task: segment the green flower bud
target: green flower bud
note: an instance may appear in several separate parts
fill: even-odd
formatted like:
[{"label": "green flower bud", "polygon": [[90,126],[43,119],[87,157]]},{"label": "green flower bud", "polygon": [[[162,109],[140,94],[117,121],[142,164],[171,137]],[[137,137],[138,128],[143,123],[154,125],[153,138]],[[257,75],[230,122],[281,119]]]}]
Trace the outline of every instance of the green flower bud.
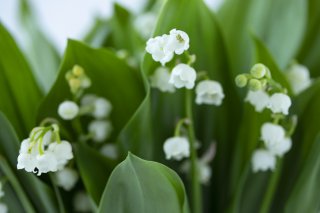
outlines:
[{"label": "green flower bud", "polygon": [[73,78],[73,76],[72,71],[71,73],[70,71],[65,74],[65,79],[68,81]]},{"label": "green flower bud", "polygon": [[76,76],[80,77],[80,76],[84,75],[84,69],[80,66],[78,65],[74,65],[72,71],[72,73]]},{"label": "green flower bud", "polygon": [[256,79],[251,79],[249,82],[249,89],[253,91],[257,91],[262,89],[262,85],[260,81]]},{"label": "green flower bud", "polygon": [[258,79],[262,78],[266,75],[267,71],[267,67],[264,65],[260,63],[259,63],[257,64],[256,64],[251,68],[250,73],[251,73],[253,77]]},{"label": "green flower bud", "polygon": [[248,81],[247,77],[243,74],[239,74],[241,75],[237,75],[235,79],[235,82],[237,86],[241,88],[241,87],[245,87],[247,85]]}]

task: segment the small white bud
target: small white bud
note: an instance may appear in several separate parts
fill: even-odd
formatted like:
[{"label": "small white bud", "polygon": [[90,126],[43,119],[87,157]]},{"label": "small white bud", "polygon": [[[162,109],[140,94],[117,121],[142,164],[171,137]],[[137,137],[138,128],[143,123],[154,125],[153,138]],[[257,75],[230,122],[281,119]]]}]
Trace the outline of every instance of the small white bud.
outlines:
[{"label": "small white bud", "polygon": [[199,168],[200,176],[199,174],[200,180],[200,182],[203,184],[208,184],[210,181],[210,179],[212,175],[212,170],[209,164],[200,162],[198,164]]},{"label": "small white bud", "polygon": [[200,105],[201,104],[207,104],[214,105],[218,106],[221,105],[223,98],[225,97],[223,91],[221,84],[219,82],[210,80],[204,80],[199,83],[196,88],[196,103]]},{"label": "small white bud", "polygon": [[257,150],[255,150],[253,154],[252,159],[253,172],[264,171],[271,170],[272,172],[275,168],[276,163],[276,159],[274,155],[268,151],[267,150],[259,149]]},{"label": "small white bud", "polygon": [[70,101],[65,101],[60,104],[58,109],[58,113],[61,118],[65,120],[71,120],[75,118],[78,115],[79,109],[78,105],[74,102]]},{"label": "small white bud", "polygon": [[94,110],[92,114],[96,119],[100,119],[103,118],[108,117],[112,109],[112,105],[111,104],[107,99],[103,98],[96,98],[96,100],[94,102]]},{"label": "small white bud", "polygon": [[267,149],[272,153],[277,156],[281,157],[285,154],[290,150],[292,145],[292,141],[291,138],[284,138],[284,139],[278,142],[279,143],[271,144],[266,144]]},{"label": "small white bud", "polygon": [[189,157],[190,153],[189,143],[187,139],[184,137],[171,137],[166,140],[163,147],[166,157],[167,160],[171,159],[180,160],[185,157]]},{"label": "small white bud", "polygon": [[106,144],[102,146],[100,150],[100,153],[106,157],[112,159],[117,159],[118,157],[118,150],[115,144]]},{"label": "small white bud", "polygon": [[274,113],[281,113],[285,115],[288,115],[290,106],[291,106],[291,100],[289,96],[285,94],[281,93],[274,93],[270,98],[270,99],[269,103],[267,107]]},{"label": "small white bud", "polygon": [[88,128],[89,133],[92,134],[93,140],[97,142],[102,142],[106,140],[110,135],[112,131],[112,126],[110,122],[108,121],[93,120],[89,125]]},{"label": "small white bud", "polygon": [[63,188],[64,190],[69,191],[74,187],[77,182],[79,177],[78,173],[74,170],[69,168],[65,168],[55,173],[55,178],[57,185]]},{"label": "small white bud", "polygon": [[184,87],[188,89],[192,89],[194,87],[196,78],[196,72],[193,68],[186,64],[178,64],[173,68],[169,81],[169,83],[174,85],[176,88],[180,88]]},{"label": "small white bud", "polygon": [[169,93],[175,92],[175,87],[171,84],[169,82],[170,77],[170,73],[168,69],[164,67],[158,67],[153,75],[150,79],[151,81],[151,86],[158,89],[163,92],[171,92]]}]

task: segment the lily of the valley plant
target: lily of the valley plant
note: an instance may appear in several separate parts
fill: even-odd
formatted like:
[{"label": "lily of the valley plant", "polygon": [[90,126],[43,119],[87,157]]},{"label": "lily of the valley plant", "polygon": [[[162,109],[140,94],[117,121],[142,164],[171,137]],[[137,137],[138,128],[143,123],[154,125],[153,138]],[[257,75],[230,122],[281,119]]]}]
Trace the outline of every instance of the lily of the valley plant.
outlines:
[{"label": "lily of the valley plant", "polygon": [[115,3],[113,16],[107,20],[101,18],[82,41],[69,40],[63,56],[59,56],[38,27],[30,6],[24,1],[25,34],[29,43],[22,51],[3,24],[0,26],[0,212],[80,212],[139,213],[164,212],[168,213],[237,212],[286,212],[295,213],[320,211],[319,191],[320,187],[320,140],[318,136],[320,129],[320,89],[318,77],[320,73],[320,49],[319,42],[320,4],[315,0],[248,1],[226,0],[217,7],[210,8],[201,0],[169,0],[164,2],[147,1],[142,12],[132,11]]}]

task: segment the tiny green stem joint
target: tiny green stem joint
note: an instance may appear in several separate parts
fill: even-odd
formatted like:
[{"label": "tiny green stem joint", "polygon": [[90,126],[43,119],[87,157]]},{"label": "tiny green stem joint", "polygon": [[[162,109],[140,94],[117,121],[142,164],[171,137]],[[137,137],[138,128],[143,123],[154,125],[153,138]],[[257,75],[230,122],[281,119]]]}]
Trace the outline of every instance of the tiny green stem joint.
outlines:
[{"label": "tiny green stem joint", "polygon": [[59,124],[59,121],[58,120],[54,118],[49,117],[44,119],[43,119],[40,124],[40,126],[44,127],[45,126],[48,124],[51,124],[49,125],[54,124]]},{"label": "tiny green stem joint", "polygon": [[181,126],[182,128],[183,124],[185,124],[187,120],[186,118],[182,118],[184,119],[180,119],[177,124],[175,129],[174,136],[176,137],[180,136],[181,130]]},{"label": "tiny green stem joint", "polygon": [[191,172],[191,179],[192,199],[192,203],[193,213],[202,213],[202,196],[201,187],[199,179],[199,172],[197,155],[195,143],[195,132],[193,124],[193,117],[192,106],[193,102],[192,95],[192,91],[186,90],[186,103],[185,101],[186,116],[189,120],[188,131],[188,135],[190,146],[190,150]]}]

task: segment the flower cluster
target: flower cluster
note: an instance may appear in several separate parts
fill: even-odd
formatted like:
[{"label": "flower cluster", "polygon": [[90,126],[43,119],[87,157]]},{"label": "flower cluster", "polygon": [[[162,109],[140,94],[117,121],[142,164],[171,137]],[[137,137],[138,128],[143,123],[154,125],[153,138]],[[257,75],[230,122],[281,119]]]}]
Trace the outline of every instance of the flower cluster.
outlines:
[{"label": "flower cluster", "polygon": [[[191,90],[195,88],[195,95],[196,93],[195,103],[199,105],[203,104],[220,106],[225,96],[221,85],[218,81],[210,80],[207,75],[203,76],[205,79],[197,82],[202,76],[198,75],[196,71],[192,66],[196,59],[195,55],[190,55],[187,51],[189,48],[189,37],[187,33],[183,31],[175,29],[172,29],[169,34],[166,34],[152,38],[147,41],[146,51],[151,55],[154,61],[161,63],[162,67],[158,67],[150,79],[152,87],[157,88],[161,91],[173,93],[178,89],[184,88],[188,90]],[[169,138],[164,142],[163,149],[167,159],[181,160],[190,157],[191,148],[189,138],[179,133],[183,125],[188,125],[187,119],[182,119],[177,125],[174,137]],[[198,164],[198,171],[200,174],[202,184],[208,182],[211,176],[211,169],[208,162],[203,162],[200,160]],[[168,63],[176,57],[177,59],[175,63]],[[167,62],[170,66],[165,67]],[[184,57],[181,56],[184,52]]]},{"label": "flower cluster", "polygon": [[43,173],[51,172],[55,172],[64,168],[70,159],[71,160],[73,157],[72,148],[70,143],[68,141],[60,139],[59,128],[58,124],[51,124],[53,125],[35,127],[31,132],[28,138],[23,140],[21,144],[18,159],[17,169],[24,169],[28,172],[33,172],[39,175]]},{"label": "flower cluster", "polygon": [[[82,87],[78,88],[74,94],[76,100],[80,99],[80,101],[72,101],[68,100],[64,101],[59,105],[58,109],[58,113],[61,118],[65,120],[72,120],[79,116],[90,116],[94,118],[88,125],[88,135],[82,138],[91,139],[96,142],[102,142],[106,140],[110,135],[112,131],[112,125],[108,118],[112,110],[112,105],[109,100],[98,96],[94,94],[84,94],[84,89],[88,88],[91,84],[86,84],[86,87]],[[86,75],[84,69],[78,65],[75,65],[71,71],[67,72],[66,77],[70,87],[70,91],[74,91],[70,81],[75,79],[80,81],[91,82],[90,78]]]},{"label": "flower cluster", "polygon": [[[151,54],[153,59],[161,63],[163,67],[158,67],[150,78],[152,87],[157,88],[161,91],[173,93],[178,89],[185,88],[190,90],[195,87],[197,78],[197,71],[191,66],[195,61],[195,56],[186,52],[189,48],[189,38],[188,34],[180,30],[172,29],[169,35],[166,34],[149,39],[146,47],[146,51]],[[220,83],[216,81],[205,79],[198,83],[195,90],[196,94],[196,98],[195,102],[199,105],[204,104],[221,106],[224,95],[222,87]],[[188,61],[183,61],[186,57],[181,57],[173,67],[164,67],[166,63],[170,62],[174,57],[174,55],[182,55],[184,52]]]},{"label": "flower cluster", "polygon": [[249,86],[249,91],[245,100],[255,107],[256,112],[261,112],[266,108],[271,110],[273,121],[264,123],[261,128],[261,139],[264,144],[264,148],[259,148],[254,151],[252,158],[253,172],[261,171],[274,170],[276,165],[276,157],[281,157],[291,149],[292,142],[290,137],[293,133],[296,123],[295,117],[292,117],[291,122],[288,129],[286,130],[283,123],[286,121],[289,113],[289,109],[292,103],[290,97],[286,94],[287,90],[278,83],[273,80],[269,69],[264,64],[257,64],[252,67],[249,74],[241,74],[236,77],[236,84],[240,87]]}]

